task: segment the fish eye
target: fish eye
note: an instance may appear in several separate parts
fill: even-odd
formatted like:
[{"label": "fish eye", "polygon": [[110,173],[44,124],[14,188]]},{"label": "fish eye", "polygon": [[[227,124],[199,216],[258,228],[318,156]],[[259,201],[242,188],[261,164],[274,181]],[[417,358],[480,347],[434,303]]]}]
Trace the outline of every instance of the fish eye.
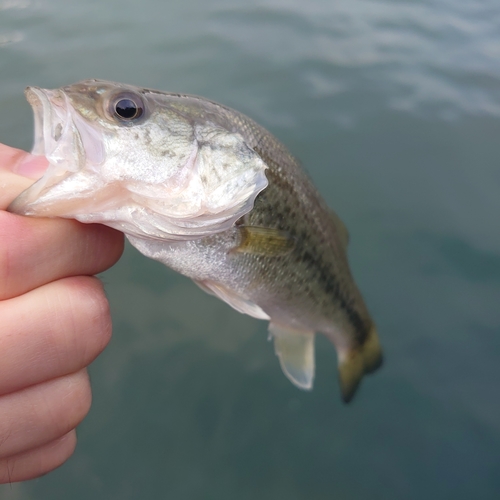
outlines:
[{"label": "fish eye", "polygon": [[121,94],[114,98],[111,103],[111,114],[121,121],[130,122],[136,121],[143,116],[145,109],[144,103],[139,96],[132,94]]}]

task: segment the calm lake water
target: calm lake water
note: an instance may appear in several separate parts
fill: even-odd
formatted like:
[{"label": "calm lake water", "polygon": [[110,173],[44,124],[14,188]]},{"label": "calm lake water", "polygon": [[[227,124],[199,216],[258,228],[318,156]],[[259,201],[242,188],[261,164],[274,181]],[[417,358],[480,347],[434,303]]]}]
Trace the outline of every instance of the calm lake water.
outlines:
[{"label": "calm lake water", "polygon": [[54,88],[86,78],[101,78],[167,90],[199,94],[241,110],[271,130],[300,158],[326,199],[345,221],[352,235],[349,252],[353,272],[376,321],[385,352],[385,364],[377,374],[365,379],[355,400],[348,407],[340,403],[333,346],[318,338],[317,373],[314,392],[300,392],[284,378],[267,337],[267,323],[239,314],[197,288],[193,283],[128,248],[119,264],[102,276],[111,302],[115,328],[112,343],[91,368],[94,396],[92,411],[79,428],[78,451],[62,468],[36,481],[0,487],[1,500],[123,500],[127,499],[222,500],[341,500],[500,499],[500,138],[500,3],[496,0],[385,0],[152,1],[0,0],[0,141],[29,150],[32,144],[32,113],[22,94],[26,84]]}]

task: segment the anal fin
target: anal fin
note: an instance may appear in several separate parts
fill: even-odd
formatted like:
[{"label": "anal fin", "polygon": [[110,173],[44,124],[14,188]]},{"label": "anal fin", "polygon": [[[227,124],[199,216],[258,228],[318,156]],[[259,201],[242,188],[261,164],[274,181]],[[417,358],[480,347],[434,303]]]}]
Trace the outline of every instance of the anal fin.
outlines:
[{"label": "anal fin", "polygon": [[270,336],[274,339],[274,344],[275,352],[279,359],[281,367],[284,373],[291,382],[298,387],[305,390],[312,390],[315,371],[315,352],[314,347],[315,331],[310,331],[298,330],[280,325],[270,322],[269,327]]}]

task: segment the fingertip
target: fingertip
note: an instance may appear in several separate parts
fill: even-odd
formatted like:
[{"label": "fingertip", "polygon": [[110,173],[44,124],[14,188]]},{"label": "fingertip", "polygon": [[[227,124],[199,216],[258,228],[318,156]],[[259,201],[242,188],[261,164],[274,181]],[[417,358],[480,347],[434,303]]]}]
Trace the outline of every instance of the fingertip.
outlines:
[{"label": "fingertip", "polygon": [[11,202],[24,190],[28,188],[33,181],[41,176],[46,169],[48,162],[44,157],[34,156],[24,151],[1,144],[0,145],[0,183],[2,187],[0,191],[0,210],[6,209]]},{"label": "fingertip", "polygon": [[101,280],[93,276],[77,276],[63,279],[46,287],[50,294],[55,293],[59,295],[58,303],[65,304],[65,318],[67,326],[59,329],[48,339],[52,339],[54,345],[58,345],[62,350],[59,355],[60,359],[66,360],[66,364],[73,370],[86,367],[105,349],[112,337],[112,322],[109,302]]},{"label": "fingertip", "polygon": [[66,385],[65,389],[60,392],[64,394],[65,408],[64,417],[64,422],[61,422],[61,428],[64,433],[76,428],[80,424],[90,411],[92,403],[92,393],[89,376],[87,368],[84,368],[73,374],[61,378],[61,381]]},{"label": "fingertip", "polygon": [[[71,252],[67,254],[78,255],[78,261],[82,266],[82,274],[88,274],[83,268],[89,268],[89,274],[96,274],[104,271],[116,263],[124,252],[124,233],[105,225],[96,223],[88,224],[66,219],[65,221],[73,231],[73,238],[66,237],[67,243],[63,248],[65,253]],[[61,219],[57,220],[60,224]]]},{"label": "fingertip", "polygon": [[[76,429],[72,429],[72,430],[60,437],[44,445],[40,449],[44,449],[45,453],[53,455],[52,466],[50,470],[57,468],[70,458],[75,452],[78,440],[77,437]],[[46,471],[45,474],[51,471]]]},{"label": "fingertip", "polygon": [[20,162],[28,153],[24,151],[14,148],[8,146],[0,143],[0,168],[7,170],[11,170],[12,166]]},{"label": "fingertip", "polygon": [[34,156],[22,150],[2,144],[0,144],[0,169],[6,170],[18,175],[32,179],[38,179],[44,172],[48,166],[48,162],[46,158],[42,156]]},{"label": "fingertip", "polygon": [[12,169],[13,173],[32,179],[37,179],[41,177],[47,168],[48,164],[47,159],[43,156],[36,156],[27,154],[22,157],[20,161],[14,165],[13,165]]},{"label": "fingertip", "polygon": [[101,231],[103,236],[102,247],[104,257],[105,255],[105,260],[103,263],[104,267],[103,271],[116,263],[122,255],[124,250],[124,233],[113,228],[100,224],[96,224],[95,226],[99,227],[99,231]]},{"label": "fingertip", "polygon": [[13,483],[21,481],[25,481],[42,476],[63,465],[73,454],[76,448],[77,442],[77,437],[75,429],[56,439],[37,448],[6,458],[0,459],[0,484],[5,483]]}]

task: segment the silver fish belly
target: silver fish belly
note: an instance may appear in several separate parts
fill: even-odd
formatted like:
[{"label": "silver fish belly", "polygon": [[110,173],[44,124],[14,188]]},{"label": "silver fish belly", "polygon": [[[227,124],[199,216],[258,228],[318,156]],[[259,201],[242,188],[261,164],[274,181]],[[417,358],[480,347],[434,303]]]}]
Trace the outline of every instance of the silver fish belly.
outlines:
[{"label": "silver fish belly", "polygon": [[314,338],[317,332],[326,335],[337,349],[340,388],[343,400],[347,402],[352,398],[363,376],[381,365],[382,355],[376,329],[349,269],[347,258],[348,233],[340,219],[327,206],[298,163],[282,144],[266,130],[241,113],[201,97],[169,93],[98,80],[87,80],[55,90],[30,87],[25,92],[35,114],[35,140],[33,153],[47,156],[50,164],[44,176],[16,198],[8,210],[27,216],[73,218],[86,223],[102,223],[123,231],[140,252],[191,278],[204,290],[218,297],[240,312],[269,321],[269,330],[284,374],[301,389],[312,389],[315,370]]}]

